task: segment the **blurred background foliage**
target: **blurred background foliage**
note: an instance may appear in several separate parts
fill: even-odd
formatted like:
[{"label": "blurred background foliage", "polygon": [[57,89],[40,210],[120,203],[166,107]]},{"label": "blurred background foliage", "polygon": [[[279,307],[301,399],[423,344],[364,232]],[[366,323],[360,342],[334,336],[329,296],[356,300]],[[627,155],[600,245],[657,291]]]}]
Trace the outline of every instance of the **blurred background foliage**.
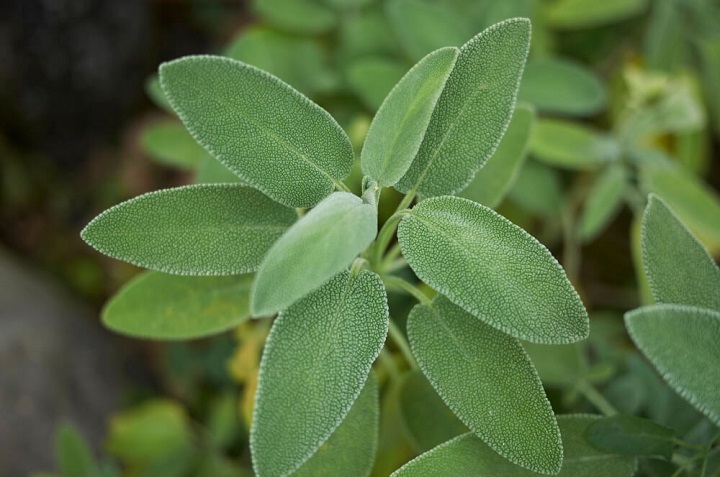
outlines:
[{"label": "blurred background foliage", "polygon": [[[648,192],[658,192],[715,256],[720,255],[720,160],[720,3],[712,0],[260,0],[245,2],[215,0],[101,2],[76,0],[56,3],[18,0],[0,5],[0,106],[0,235],[3,245],[53,273],[80,297],[97,307],[139,270],[92,252],[78,238],[79,229],[96,213],[120,201],[146,191],[193,182],[226,182],[238,179],[197,145],[171,110],[153,73],[159,62],[187,54],[206,53],[226,55],[274,73],[328,110],[347,130],[358,153],[373,115],[390,89],[416,61],[439,46],[460,45],[490,24],[516,15],[532,18],[532,47],[507,140],[462,195],[492,207],[539,238],[563,264],[591,313],[591,339],[577,345],[528,347],[557,413],[601,411],[609,404],[624,413],[646,416],[674,428],[688,442],[704,443],[718,430],[667,387],[633,348],[624,331],[622,313],[651,300],[639,263],[639,220]],[[269,324],[265,321],[244,323],[231,333],[199,341],[165,344],[121,339],[122,346],[140,355],[151,371],[128,385],[121,410],[109,417],[105,439],[87,444],[79,426],[61,424],[56,434],[56,468],[35,476],[252,476],[247,443],[259,358]],[[464,431],[424,379],[391,355],[376,371],[381,387],[380,439],[374,476],[385,476],[415,455]],[[650,476],[676,476],[676,463],[645,459],[640,474]],[[391,313],[401,327],[412,303],[407,296],[390,294]],[[381,221],[393,212],[401,195],[389,192],[382,204]],[[357,166],[349,182],[359,191],[361,174]],[[720,452],[710,458],[711,470],[720,470]],[[390,371],[406,374],[400,382],[386,379]]]}]

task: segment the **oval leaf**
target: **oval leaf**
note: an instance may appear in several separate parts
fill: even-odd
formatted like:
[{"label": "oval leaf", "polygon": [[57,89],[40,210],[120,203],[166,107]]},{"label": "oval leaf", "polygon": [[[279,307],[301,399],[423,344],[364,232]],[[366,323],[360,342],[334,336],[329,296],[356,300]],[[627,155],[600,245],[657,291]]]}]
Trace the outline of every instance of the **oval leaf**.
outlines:
[{"label": "oval leaf", "polygon": [[674,431],[649,419],[626,415],[615,415],[594,421],[585,432],[585,437],[589,443],[597,448],[611,453],[633,457],[648,456],[660,456],[669,460],[672,456],[674,447]]},{"label": "oval leaf", "polygon": [[142,142],[144,149],[158,162],[173,166],[192,170],[208,157],[208,153],[197,143],[183,126],[176,120],[169,120],[150,125],[143,131]]},{"label": "oval leaf", "polygon": [[426,197],[455,193],[463,189],[492,154],[499,143],[511,119],[521,76],[528,52],[530,39],[530,24],[528,20],[518,18],[501,22],[480,33],[463,46],[431,119],[427,132],[416,158],[408,171],[396,187],[401,191],[417,190],[420,195]]},{"label": "oval leaf", "polygon": [[292,477],[336,477],[339,468],[348,476],[367,477],[372,469],[378,438],[379,407],[378,402],[378,388],[372,372],[363,389],[339,427],[335,430],[328,440],[316,451],[314,455],[292,474]]},{"label": "oval leaf", "polygon": [[590,71],[579,64],[568,60],[555,58],[531,59],[527,63],[518,94],[518,100],[529,102],[543,112],[579,116],[590,115],[599,112],[606,104],[606,93],[602,82]]},{"label": "oval leaf", "polygon": [[494,450],[514,463],[537,472],[554,474],[560,470],[563,457],[560,435],[551,406],[546,397],[540,380],[529,358],[517,340],[477,320],[442,296],[433,301],[432,306],[418,304],[411,312],[408,321],[408,335],[412,349],[422,370],[438,393],[458,417],[478,436]]},{"label": "oval leaf", "polygon": [[593,169],[618,158],[620,153],[619,145],[609,137],[589,128],[567,121],[548,119],[544,119],[537,122],[532,137],[530,149],[534,157],[550,165],[572,169]]},{"label": "oval leaf", "polygon": [[122,288],[108,303],[103,311],[102,320],[107,327],[117,332],[141,338],[166,339],[193,339],[221,332],[238,325],[249,317],[249,293],[252,277],[248,275],[224,277],[189,277],[169,275],[158,272],[147,272],[138,276]]},{"label": "oval leaf", "polygon": [[534,111],[529,106],[517,106],[507,130],[493,155],[488,160],[486,164],[478,172],[470,184],[460,195],[491,208],[495,208],[502,200],[509,189],[513,184],[526,157],[527,148],[534,121]]},{"label": "oval leaf", "polygon": [[392,186],[402,177],[410,166],[421,144],[434,109],[459,52],[456,48],[443,48],[428,55],[410,70],[388,95],[375,116],[367,134],[361,155],[363,172],[377,181],[381,187]]},{"label": "oval leaf", "polygon": [[239,185],[223,184],[205,184],[188,186],[151,192],[122,203],[107,210],[91,221],[81,233],[82,239],[104,254],[143,267],[179,275],[232,275],[254,271],[271,245],[295,222],[297,216],[294,210],[274,202],[257,190]]},{"label": "oval leaf", "polygon": [[578,230],[579,237],[584,241],[589,241],[596,237],[617,214],[622,204],[624,194],[628,186],[628,170],[622,165],[611,165],[599,176],[593,185],[586,199]]},{"label": "oval leaf", "polygon": [[651,194],[643,217],[642,228],[642,251],[643,263],[654,299],[660,303],[674,303],[709,308],[720,312],[720,270],[705,248],[692,235],[663,201],[658,196]]},{"label": "oval leaf", "polygon": [[251,308],[254,316],[269,315],[283,309],[325,283],[350,265],[354,258],[372,242],[377,232],[377,220],[375,208],[350,193],[337,192],[327,198],[295,224],[270,250],[258,271],[251,294]]},{"label": "oval leaf", "polygon": [[[501,457],[474,435],[468,433],[443,444],[413,460],[394,473],[390,477],[435,477],[443,475],[464,476],[536,477],[540,474],[516,466]],[[570,415],[557,417],[565,453],[562,468],[557,477],[632,477],[635,472],[635,462],[631,459],[599,451],[587,444],[583,436],[586,428],[596,420],[595,416]]]},{"label": "oval leaf", "polygon": [[716,424],[720,426],[720,368],[717,364],[720,360],[720,314],[710,310],[679,305],[662,304],[642,308],[626,313],[625,321],[629,334],[637,346],[653,364],[670,386]]},{"label": "oval leaf", "polygon": [[526,232],[490,209],[466,199],[451,197],[437,197],[420,202],[399,224],[398,234],[401,250],[414,272],[425,282],[445,295],[452,301],[490,325],[512,336],[536,343],[561,344],[577,341],[587,337],[589,329],[588,315],[578,295],[568,280],[562,268],[546,248]]},{"label": "oval leaf", "polygon": [[[377,356],[384,342],[388,327],[388,312],[385,290],[379,277],[371,272],[363,271],[356,275],[344,272],[279,315],[268,338],[262,359],[250,438],[254,469],[259,477],[285,476],[297,469],[330,437],[346,415],[367,380],[371,365]],[[302,399],[291,398],[300,394]]]},{"label": "oval leaf", "polygon": [[161,84],[173,107],[194,138],[214,156],[245,181],[279,202],[291,207],[311,207],[331,193],[336,185],[349,174],[353,160],[353,151],[349,140],[343,130],[328,113],[278,78],[254,67],[228,58],[208,56],[191,56],[160,65]]}]

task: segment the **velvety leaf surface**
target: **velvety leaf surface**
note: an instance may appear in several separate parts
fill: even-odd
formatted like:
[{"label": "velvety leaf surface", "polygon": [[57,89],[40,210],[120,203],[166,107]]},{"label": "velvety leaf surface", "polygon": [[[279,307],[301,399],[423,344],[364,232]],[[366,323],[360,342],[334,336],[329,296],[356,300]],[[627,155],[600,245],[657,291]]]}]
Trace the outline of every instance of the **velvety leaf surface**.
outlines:
[{"label": "velvety leaf surface", "polygon": [[607,0],[603,1],[589,0],[558,0],[548,5],[544,17],[549,24],[555,27],[570,29],[581,29],[590,28],[610,23],[617,22],[641,13],[646,7],[648,0]]},{"label": "velvety leaf surface", "polygon": [[709,308],[720,312],[720,271],[708,252],[692,235],[663,201],[658,196],[651,194],[643,217],[642,228],[642,251],[643,263],[654,299],[660,303],[674,303]]},{"label": "velvety leaf surface", "polygon": [[586,440],[595,447],[610,453],[633,457],[642,456],[660,456],[670,460],[675,446],[673,440],[675,432],[671,429],[661,425],[651,420],[633,416],[619,414],[600,419],[589,426],[585,433]]},{"label": "velvety leaf surface", "polygon": [[202,337],[228,330],[249,318],[249,294],[252,276],[248,275],[223,277],[188,277],[164,274],[159,272],[147,272],[140,275],[127,284],[111,299],[103,310],[102,319],[105,326],[119,333],[142,338],[165,339],[189,339]]},{"label": "velvety leaf surface", "polygon": [[530,22],[526,19],[510,19],[490,27],[462,46],[459,57],[442,93],[417,156],[407,173],[396,186],[403,193],[415,188],[421,196],[428,197],[459,192],[466,186],[495,150],[511,119],[521,76],[528,52],[530,39]]},{"label": "velvety leaf surface", "polygon": [[381,57],[364,57],[354,61],[347,67],[346,74],[349,86],[371,110],[377,110],[392,89],[407,71],[407,67],[400,62]]},{"label": "velvety leaf surface", "polygon": [[599,132],[575,123],[561,120],[549,119],[543,119],[538,121],[534,129],[530,148],[534,157],[550,165],[573,169],[594,169],[610,161],[617,159],[620,152],[619,146],[609,137]]},{"label": "velvety leaf surface", "polygon": [[562,268],[546,248],[526,232],[490,209],[466,199],[445,196],[424,200],[401,220],[398,230],[398,237],[403,254],[418,277],[472,314],[499,330],[526,341],[551,344],[562,344],[582,340],[588,335],[589,325],[587,313],[578,295],[568,280]]},{"label": "velvety leaf surface", "polygon": [[56,434],[56,457],[62,477],[98,477],[100,473],[89,446],[76,428],[69,424],[65,423],[61,424]]},{"label": "velvety leaf surface", "polygon": [[377,444],[379,412],[377,383],[371,373],[363,389],[340,425],[314,455],[292,474],[292,477],[337,477],[339,469],[348,476],[367,477],[372,469]]},{"label": "velvety leaf surface", "polygon": [[444,48],[431,53],[414,66],[393,89],[384,101],[370,126],[361,154],[363,172],[378,182],[381,187],[387,187],[395,184],[407,171],[419,149],[438,99],[452,70],[459,51],[455,48]]},{"label": "velvety leaf surface", "polygon": [[450,439],[466,432],[467,428],[453,413],[447,406],[428,381],[420,371],[410,371],[403,380],[400,397],[400,402],[404,423],[412,438],[415,448],[420,452],[424,452]]},{"label": "velvety leaf surface", "polygon": [[652,363],[671,387],[713,421],[716,425],[720,425],[720,369],[717,365],[720,361],[720,313],[705,309],[678,305],[661,304],[642,308],[626,313],[625,321],[629,334],[638,347]]},{"label": "velvety leaf surface", "polygon": [[338,427],[362,389],[371,367],[384,342],[388,327],[388,313],[385,290],[379,277],[371,272],[363,271],[353,276],[348,272],[343,272],[279,315],[268,338],[262,358],[250,439],[254,467],[258,477],[284,476],[290,474],[311,457]]},{"label": "velvety leaf surface", "polygon": [[239,185],[225,184],[204,184],[161,190],[142,195],[110,208],[91,221],[81,233],[82,239],[104,254],[143,267],[179,275],[231,275],[255,271],[269,248],[297,219],[296,211],[273,201],[255,189]]},{"label": "velvety leaf surface", "polygon": [[[446,475],[450,476],[507,477],[530,477],[542,475],[514,465],[501,457],[474,435],[468,433],[443,444],[413,460],[394,473],[390,477],[434,477]],[[569,415],[557,417],[561,433],[565,453],[562,470],[557,475],[561,477],[633,477],[635,470],[635,464],[631,459],[598,451],[586,443],[583,436],[585,429],[596,420],[596,416]]]},{"label": "velvety leaf surface", "polygon": [[587,197],[579,224],[578,233],[581,240],[589,241],[596,237],[613,219],[621,207],[624,195],[628,185],[628,170],[622,165],[610,165],[595,181]]},{"label": "velvety leaf surface", "polygon": [[317,0],[257,0],[251,3],[258,15],[272,25],[282,30],[295,33],[314,34],[326,32],[334,27],[337,22],[335,13],[321,2]]},{"label": "velvety leaf surface", "polygon": [[479,170],[470,184],[459,195],[494,209],[502,200],[507,192],[514,182],[525,159],[530,136],[535,118],[534,110],[528,106],[521,105],[516,108],[509,126],[496,150],[483,167]]},{"label": "velvety leaf surface", "polygon": [[372,242],[377,232],[377,219],[374,207],[365,203],[358,197],[349,193],[337,192],[327,198],[295,224],[268,252],[257,273],[252,289],[251,308],[254,316],[269,315],[285,308],[323,284],[349,266],[356,256]]},{"label": "velvety leaf surface", "polygon": [[331,193],[336,185],[349,174],[353,160],[353,151],[349,140],[342,129],[328,113],[288,85],[275,77],[254,67],[228,58],[208,56],[190,56],[161,65],[160,72],[161,84],[173,107],[194,138],[214,156],[245,181],[279,202],[292,207],[311,207]]},{"label": "velvety leaf surface", "polygon": [[581,65],[569,60],[556,58],[543,58],[528,60],[518,94],[518,100],[529,102],[543,112],[576,116],[583,116],[598,113],[606,104],[606,93],[602,82],[590,71]]},{"label": "velvety leaf surface", "polygon": [[410,314],[408,321],[408,336],[414,354],[422,370],[438,393],[458,417],[478,436],[494,450],[514,463],[534,471],[551,474],[556,473],[561,467],[563,455],[560,435],[554,415],[539,378],[529,358],[517,340],[477,320],[443,296],[439,296],[430,305],[417,305]]},{"label": "velvety leaf surface", "polygon": [[145,150],[156,160],[169,165],[192,170],[208,157],[208,153],[197,143],[183,126],[175,119],[154,124],[145,129],[142,136],[142,144]]}]

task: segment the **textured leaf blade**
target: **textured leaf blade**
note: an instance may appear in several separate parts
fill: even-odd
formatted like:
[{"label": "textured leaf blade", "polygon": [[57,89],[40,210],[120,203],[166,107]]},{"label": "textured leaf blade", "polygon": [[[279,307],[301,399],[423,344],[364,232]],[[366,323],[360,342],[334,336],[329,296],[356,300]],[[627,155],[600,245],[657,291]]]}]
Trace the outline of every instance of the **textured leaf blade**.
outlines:
[{"label": "textured leaf blade", "polygon": [[421,452],[427,451],[444,442],[467,432],[467,428],[452,412],[443,401],[420,371],[412,371],[407,373],[401,385],[400,403],[404,423],[412,438],[415,448]]},{"label": "textured leaf blade", "polygon": [[441,295],[431,305],[416,305],[408,318],[408,335],[412,349],[425,375],[443,399],[458,417],[479,437],[498,453],[518,465],[537,472],[553,474],[560,470],[563,456],[559,430],[549,402],[546,397],[540,380],[529,358],[517,340],[477,320]]},{"label": "textured leaf blade", "polygon": [[629,334],[637,346],[654,365],[668,384],[684,398],[713,421],[716,425],[720,425],[720,369],[717,365],[720,360],[720,348],[717,344],[720,339],[720,313],[705,309],[678,305],[661,304],[642,308],[626,313],[625,321]]},{"label": "textured leaf blade", "polygon": [[431,53],[415,65],[392,90],[383,103],[371,123],[361,154],[363,172],[377,181],[381,187],[387,187],[395,184],[405,173],[410,166],[421,144],[436,104],[456,61],[459,51],[455,48],[443,48]]},{"label": "textured leaf blade", "polygon": [[607,97],[603,84],[593,73],[577,63],[564,59],[547,58],[543,59],[528,60],[518,94],[518,100],[529,102],[543,112],[569,115],[574,116],[583,116],[598,113],[605,105]]},{"label": "textured leaf blade", "polygon": [[339,468],[348,475],[360,477],[367,477],[371,471],[377,445],[379,412],[377,383],[371,373],[363,389],[343,421],[326,442],[318,449],[314,455],[292,474],[292,477],[336,477]]},{"label": "textured leaf blade", "polygon": [[[388,314],[385,290],[379,277],[371,272],[362,270],[357,276],[345,271],[280,314],[273,326],[263,354],[250,439],[254,468],[259,477],[285,476],[296,470],[329,438],[347,414],[367,379],[371,365],[384,343],[388,326]],[[302,392],[302,399],[288,398]]]},{"label": "textured leaf blade", "polygon": [[104,325],[117,332],[136,337],[173,340],[199,338],[224,331],[240,324],[249,317],[249,294],[252,276],[248,275],[224,277],[189,277],[169,275],[158,272],[147,272],[135,278],[121,289],[108,303],[103,311],[102,318]]},{"label": "textured leaf blade", "polygon": [[596,237],[612,220],[619,210],[627,187],[629,178],[627,169],[622,165],[611,165],[599,176],[588,194],[578,228],[579,237],[585,241],[589,241]]},{"label": "textured leaf blade", "polygon": [[669,460],[672,456],[674,447],[674,431],[651,420],[638,417],[618,414],[598,420],[588,427],[585,433],[585,437],[589,443],[599,449],[611,453],[633,457],[648,456],[660,456]]},{"label": "textured leaf blade", "polygon": [[208,153],[198,144],[181,124],[175,120],[170,120],[151,125],[143,131],[142,142],[144,148],[153,158],[162,163],[186,169],[194,169],[208,157]]},{"label": "textured leaf blade", "polygon": [[355,257],[371,243],[377,232],[377,220],[375,208],[351,193],[337,192],[327,198],[295,224],[268,252],[257,273],[251,295],[251,307],[253,315],[260,316],[272,314],[285,308],[326,282],[349,266]]},{"label": "textured leaf blade", "polygon": [[522,105],[516,108],[508,128],[496,150],[483,167],[475,176],[467,188],[459,195],[491,208],[495,208],[502,200],[509,189],[513,184],[524,162],[535,116],[533,109]]},{"label": "textured leaf blade", "polygon": [[350,173],[353,160],[353,151],[349,140],[341,128],[329,114],[288,85],[275,77],[254,67],[228,58],[208,56],[191,56],[163,64],[160,68],[161,84],[173,107],[194,138],[209,152],[245,181],[279,202],[291,207],[311,207],[330,194],[335,186]]},{"label": "textured leaf blade", "polygon": [[583,304],[558,263],[546,248],[526,232],[490,209],[466,199],[451,197],[437,197],[422,201],[399,223],[398,236],[401,249],[411,268],[424,281],[470,313],[492,326],[515,337],[536,343],[563,344],[584,339],[589,332],[589,320]]},{"label": "textured leaf blade", "polygon": [[[540,474],[516,466],[501,457],[470,432],[445,443],[420,456],[393,473],[391,477],[435,477],[439,475],[468,476],[480,475],[510,477],[536,477]],[[557,475],[561,477],[596,477],[600,476],[631,477],[635,474],[635,464],[631,459],[599,451],[587,444],[583,436],[586,428],[596,420],[597,416],[568,415],[557,418],[562,437],[563,446],[565,453],[562,470]]]},{"label": "textured leaf blade", "polygon": [[179,275],[232,275],[255,271],[269,248],[297,219],[296,211],[273,201],[255,189],[239,185],[223,184],[205,184],[188,186],[147,193],[110,208],[91,221],[81,233],[82,239],[104,254],[142,267]]},{"label": "textured leaf blade", "polygon": [[567,121],[551,119],[544,119],[537,122],[531,142],[531,151],[534,157],[550,165],[573,169],[594,169],[618,158],[620,153],[619,145],[609,137],[589,128]]},{"label": "textured leaf blade", "polygon": [[408,171],[396,187],[403,193],[415,188],[421,196],[426,197],[455,193],[463,189],[492,154],[499,143],[511,119],[521,76],[529,49],[530,35],[530,22],[526,19],[511,19],[499,23],[487,29],[462,46],[461,51],[432,117],[425,137],[416,158]]},{"label": "textured leaf blade", "polygon": [[644,267],[655,302],[681,304],[709,308],[720,312],[720,270],[705,248],[695,238],[669,208],[658,196],[651,194],[643,217],[642,228],[642,254]]}]

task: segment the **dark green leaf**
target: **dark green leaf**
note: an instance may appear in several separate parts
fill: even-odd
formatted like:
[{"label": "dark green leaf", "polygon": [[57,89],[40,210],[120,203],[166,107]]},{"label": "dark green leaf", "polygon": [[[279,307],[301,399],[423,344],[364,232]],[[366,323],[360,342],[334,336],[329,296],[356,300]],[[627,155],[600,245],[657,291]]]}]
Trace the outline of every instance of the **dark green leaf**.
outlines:
[{"label": "dark green leaf", "polygon": [[56,433],[55,439],[56,451],[56,458],[59,464],[60,472],[62,477],[99,477],[100,472],[90,450],[89,446],[80,433],[74,426],[68,423],[65,423],[60,425]]},{"label": "dark green leaf", "polygon": [[674,443],[674,431],[651,420],[627,415],[615,415],[594,421],[585,432],[585,437],[589,443],[600,450],[610,453],[633,457],[648,456],[660,456],[670,460],[673,453]]}]

